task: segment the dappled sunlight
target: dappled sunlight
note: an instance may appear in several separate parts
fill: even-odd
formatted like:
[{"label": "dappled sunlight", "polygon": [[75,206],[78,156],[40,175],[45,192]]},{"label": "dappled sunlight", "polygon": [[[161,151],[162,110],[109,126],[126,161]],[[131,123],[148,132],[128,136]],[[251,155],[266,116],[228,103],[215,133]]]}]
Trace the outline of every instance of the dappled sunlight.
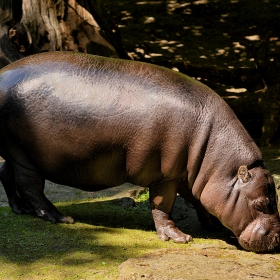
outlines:
[{"label": "dappled sunlight", "polygon": [[225,49],[219,49],[215,50],[218,52],[216,54],[217,56],[222,55],[226,55],[229,53],[225,51],[227,50]]},{"label": "dappled sunlight", "polygon": [[236,99],[234,100],[241,98],[239,96],[229,95],[228,96],[224,96],[223,99],[227,101],[232,99]]},{"label": "dappled sunlight", "polygon": [[146,53],[144,57],[146,58],[149,58],[163,56],[163,54],[155,53],[150,53],[149,55],[147,54]]},{"label": "dappled sunlight", "polygon": [[155,22],[155,18],[153,17],[146,17],[146,18],[143,23],[146,24],[152,23]]},{"label": "dappled sunlight", "polygon": [[134,4],[138,5],[153,5],[162,4],[162,1],[139,1]]},{"label": "dappled sunlight", "polygon": [[280,161],[280,156],[275,157],[277,158],[272,159],[273,161],[277,161],[275,160]]},{"label": "dappled sunlight", "polygon": [[202,36],[202,32],[201,34],[203,27],[204,26],[193,26],[191,29],[192,32],[194,36]]},{"label": "dappled sunlight", "polygon": [[121,21],[124,21],[133,19],[133,17],[132,17],[130,12],[126,11],[122,11],[123,17],[122,16]]},{"label": "dappled sunlight", "polygon": [[206,4],[210,1],[206,0],[198,0],[193,2],[194,5]]},{"label": "dappled sunlight", "polygon": [[[233,46],[234,49],[238,49],[238,51],[241,51],[239,49],[245,49],[247,48],[239,43],[241,42],[232,42]],[[236,50],[235,51],[236,53]]]},{"label": "dappled sunlight", "polygon": [[247,89],[245,88],[230,88],[226,89],[227,92],[240,93],[248,92],[247,91]]},{"label": "dappled sunlight", "polygon": [[187,14],[185,15],[191,14],[192,10],[189,8],[187,7],[191,5],[191,3],[189,2],[185,3],[181,3],[177,1],[169,1],[168,0],[167,5],[168,14],[172,14],[176,9],[185,9],[182,12],[182,14]]},{"label": "dappled sunlight", "polygon": [[261,40],[260,36],[258,35],[251,35],[249,36],[245,36],[246,39],[250,41],[257,41]]},{"label": "dappled sunlight", "polygon": [[245,88],[236,88],[232,87],[230,88],[225,88],[225,90],[227,93],[231,93],[240,94],[238,95],[226,95],[222,97],[226,100],[233,100],[233,99],[235,100],[240,99],[241,95],[239,95],[247,92],[247,89]]},{"label": "dappled sunlight", "polygon": [[[164,66],[168,62],[184,62],[188,64],[205,66],[222,67],[229,69],[235,69],[241,67],[254,67],[254,60],[251,53],[244,47],[250,44],[258,44],[262,36],[269,31],[278,32],[275,18],[266,16],[272,8],[276,12],[280,5],[276,5],[271,1],[263,1],[254,6],[254,10],[250,9],[252,5],[249,0],[240,1],[236,0],[210,0],[186,1],[180,0],[150,1],[132,0],[120,1],[116,3],[106,0],[106,5],[117,23],[122,35],[124,47],[134,59],[146,61]],[[279,36],[273,35],[270,46],[272,54],[279,52],[280,43]]]}]

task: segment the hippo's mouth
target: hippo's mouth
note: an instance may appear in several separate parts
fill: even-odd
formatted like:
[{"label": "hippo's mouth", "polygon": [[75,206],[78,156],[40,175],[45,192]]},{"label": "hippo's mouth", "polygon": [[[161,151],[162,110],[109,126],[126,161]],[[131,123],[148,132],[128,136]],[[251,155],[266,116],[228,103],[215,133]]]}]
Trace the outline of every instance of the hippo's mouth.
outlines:
[{"label": "hippo's mouth", "polygon": [[256,219],[248,225],[238,238],[239,243],[245,250],[258,252],[261,253],[270,252],[279,249],[280,241],[280,231],[279,226],[273,226],[274,224],[271,220],[263,219]]}]

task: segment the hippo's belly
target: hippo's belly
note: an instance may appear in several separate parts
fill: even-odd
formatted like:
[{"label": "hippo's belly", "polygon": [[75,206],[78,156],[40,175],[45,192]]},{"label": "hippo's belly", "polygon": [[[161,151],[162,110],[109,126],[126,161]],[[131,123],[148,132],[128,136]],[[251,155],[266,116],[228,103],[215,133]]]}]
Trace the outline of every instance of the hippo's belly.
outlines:
[{"label": "hippo's belly", "polygon": [[144,159],[143,164],[137,171],[132,173],[133,169],[132,167],[131,170],[127,164],[127,154],[126,150],[121,148],[112,150],[106,150],[103,149],[95,152],[87,157],[78,159],[70,156],[56,157],[58,161],[50,163],[44,162],[35,165],[41,168],[41,173],[44,173],[44,177],[49,180],[56,183],[66,185],[88,191],[95,191],[116,186],[128,182],[141,185],[145,187],[154,181],[163,176],[161,172],[161,162],[159,152],[151,153],[148,157]]}]

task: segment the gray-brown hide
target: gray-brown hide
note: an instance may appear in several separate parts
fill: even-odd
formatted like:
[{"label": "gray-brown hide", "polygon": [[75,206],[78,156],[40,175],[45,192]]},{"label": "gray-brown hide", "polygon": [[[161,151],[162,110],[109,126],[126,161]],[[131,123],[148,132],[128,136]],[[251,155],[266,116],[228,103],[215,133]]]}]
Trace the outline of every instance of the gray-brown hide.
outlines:
[{"label": "gray-brown hide", "polygon": [[39,54],[22,59],[2,69],[0,73],[0,154],[5,160],[0,177],[14,213],[36,212],[38,216],[53,222],[74,222],[71,217],[63,216],[43,194],[45,179],[89,191],[95,191],[128,182],[150,187],[151,206],[157,232],[160,239],[186,243],[192,238],[178,230],[171,218],[172,207],[177,193],[193,203],[197,209],[200,220],[205,223],[211,222],[209,213],[215,216],[238,237],[240,244],[246,249],[260,252],[273,250],[278,247],[280,227],[275,188],[272,178],[264,168],[261,153],[232,111],[220,97],[204,85],[188,77],[164,68],[142,63],[81,54],[56,52]]}]

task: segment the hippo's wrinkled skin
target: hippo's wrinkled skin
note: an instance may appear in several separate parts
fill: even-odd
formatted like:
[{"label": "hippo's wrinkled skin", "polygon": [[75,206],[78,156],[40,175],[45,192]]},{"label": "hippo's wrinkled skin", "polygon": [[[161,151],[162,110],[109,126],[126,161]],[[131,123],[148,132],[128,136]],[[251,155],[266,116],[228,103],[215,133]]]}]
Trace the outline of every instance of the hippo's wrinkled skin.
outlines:
[{"label": "hippo's wrinkled skin", "polygon": [[45,179],[89,191],[95,191],[127,182],[149,187],[152,211],[158,236],[163,240],[172,239],[176,242],[186,243],[191,240],[191,236],[183,233],[176,228],[171,218],[171,212],[175,197],[179,193],[196,207],[200,220],[204,223],[210,223],[211,214],[215,216],[236,235],[240,243],[245,249],[260,252],[275,250],[279,244],[280,223],[274,181],[264,167],[261,153],[232,111],[220,97],[204,85],[188,77],[170,70],[142,63],[105,58],[81,54],[54,52],[27,57],[3,68],[0,73],[0,154],[5,160],[0,176],[12,209],[16,213],[36,212],[38,216],[50,221],[72,223],[74,219],[62,215],[43,194]]}]

